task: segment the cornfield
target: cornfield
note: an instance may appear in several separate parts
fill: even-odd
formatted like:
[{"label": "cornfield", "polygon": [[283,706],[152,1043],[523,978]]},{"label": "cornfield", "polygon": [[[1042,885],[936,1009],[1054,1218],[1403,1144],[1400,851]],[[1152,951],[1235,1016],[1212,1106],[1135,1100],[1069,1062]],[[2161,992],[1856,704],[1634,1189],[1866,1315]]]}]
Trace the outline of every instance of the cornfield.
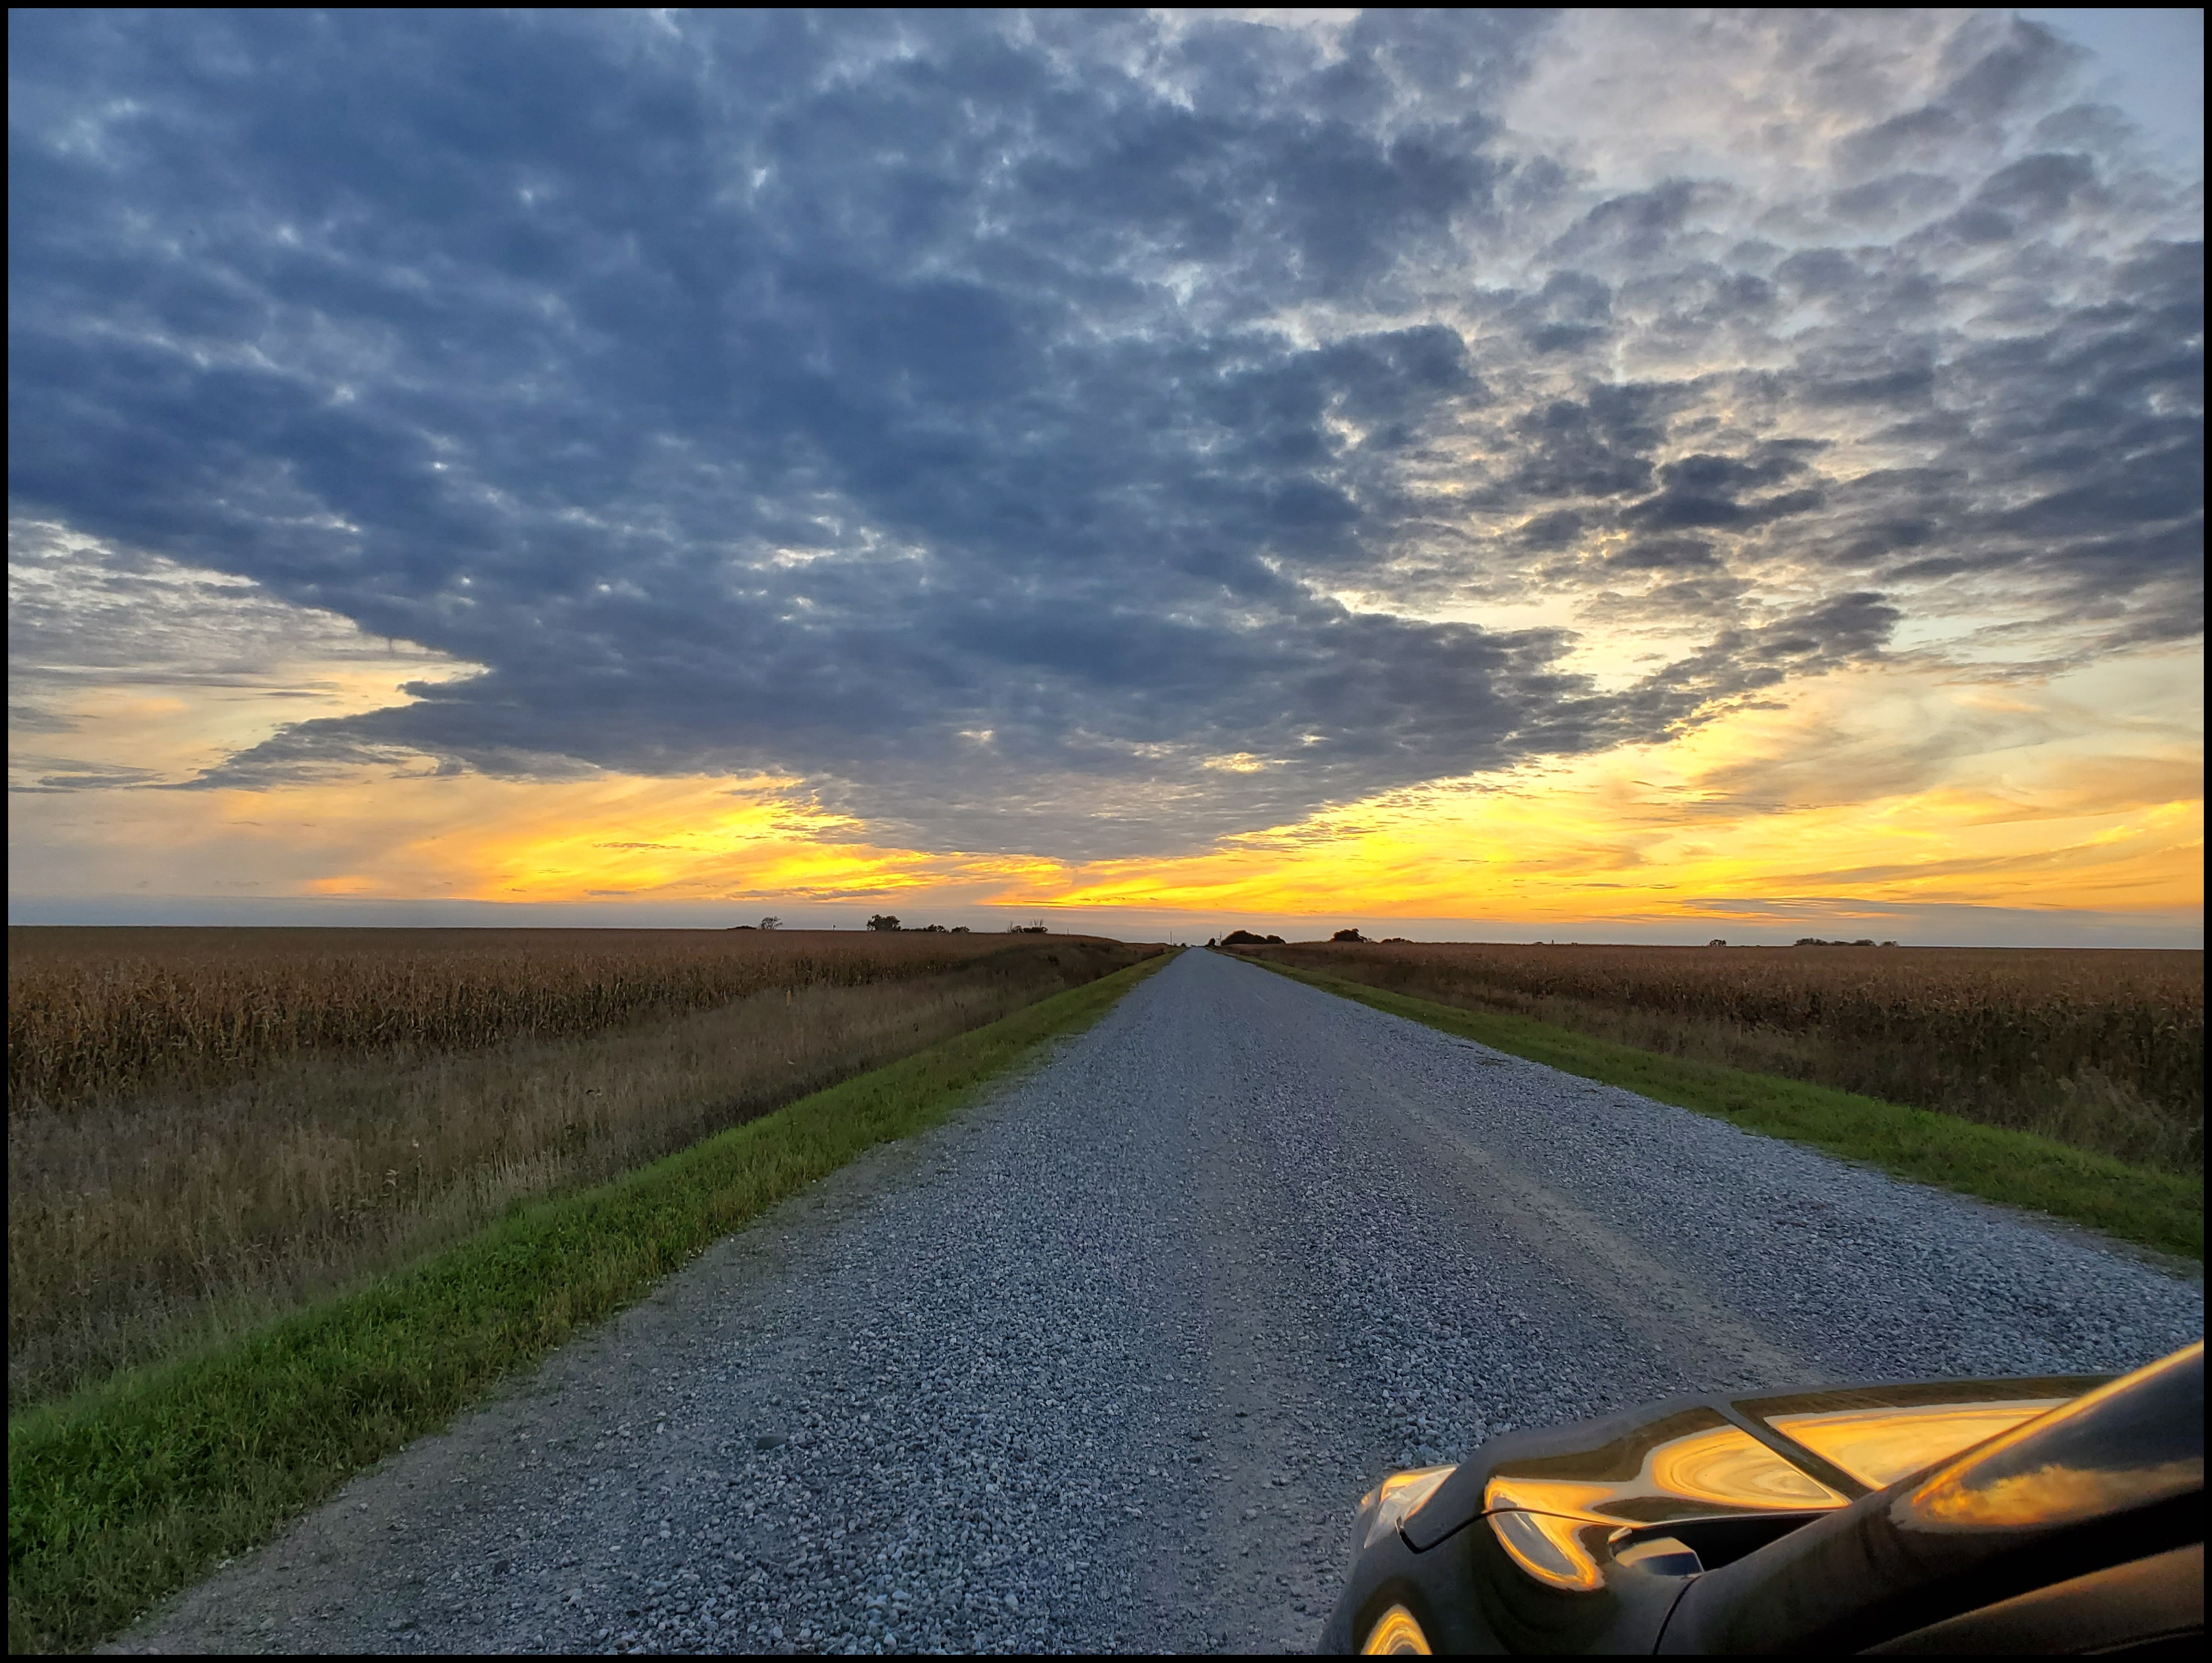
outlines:
[{"label": "cornfield", "polygon": [[1522,1014],[1644,1048],[1728,1063],[2051,1136],[2138,1163],[2189,1173],[2203,1169],[2203,956],[2198,951],[1806,947],[1789,948],[1535,946],[1443,944],[1299,944],[1258,950],[1258,955],[1462,1008]]},{"label": "cornfield", "polygon": [[1091,938],[721,932],[11,930],[9,1159],[9,1399],[12,1411],[283,1313],[467,1234],[513,1204],[602,1181],[838,1081],[994,1020],[1158,951]]},{"label": "cornfield", "polygon": [[55,1106],[158,1086],[212,1086],[246,1077],[278,1059],[306,1053],[395,1052],[419,1057],[477,1048],[510,1040],[568,1037],[726,1005],[765,989],[813,986],[848,987],[938,974],[1009,947],[1006,937],[939,934],[546,930],[86,929],[15,926],[9,929],[8,1082],[11,1104],[35,1099]]}]

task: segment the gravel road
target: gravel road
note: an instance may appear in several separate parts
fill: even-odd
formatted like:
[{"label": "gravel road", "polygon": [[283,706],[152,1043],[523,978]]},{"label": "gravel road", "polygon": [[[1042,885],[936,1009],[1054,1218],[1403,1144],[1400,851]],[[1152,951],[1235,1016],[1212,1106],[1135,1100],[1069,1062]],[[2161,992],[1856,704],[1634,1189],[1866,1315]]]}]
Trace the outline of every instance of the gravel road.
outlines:
[{"label": "gravel road", "polygon": [[357,1480],[284,1539],[225,1569],[125,1638],[126,1650],[1310,1650],[1338,1586],[1356,1496],[1389,1467],[1458,1457],[1492,1433],[1585,1416],[1677,1392],[1919,1375],[2118,1369],[2148,1361],[2202,1333],[2202,1284],[2062,1232],[1492,1052],[1208,952],[1188,952],[957,1122],[865,1159],[716,1247],[636,1308],[532,1370],[497,1399]]}]

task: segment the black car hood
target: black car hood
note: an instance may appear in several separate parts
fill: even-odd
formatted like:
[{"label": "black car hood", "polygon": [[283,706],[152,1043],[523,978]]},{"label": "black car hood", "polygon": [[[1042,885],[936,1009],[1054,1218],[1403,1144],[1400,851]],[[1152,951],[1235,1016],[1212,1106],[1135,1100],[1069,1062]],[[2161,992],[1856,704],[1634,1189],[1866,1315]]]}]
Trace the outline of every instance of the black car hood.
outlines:
[{"label": "black car hood", "polygon": [[2202,1638],[2203,1343],[2116,1380],[2077,1376],[1886,1384],[1674,1400],[1587,1423],[1492,1440],[1401,1519],[1389,1511],[1388,1480],[1362,1504],[1364,1541],[1326,1636],[1332,1648],[1352,1650],[1393,1611],[1440,1653],[1714,1653],[2017,1648],[2021,1636],[2074,1635],[2087,1648]]},{"label": "black car hood", "polygon": [[1531,1574],[1585,1580],[1597,1569],[1571,1544],[1583,1533],[1569,1524],[1607,1533],[1686,1520],[1831,1511],[2033,1418],[2104,1383],[2102,1375],[1862,1385],[1740,1397],[1686,1397],[1568,1426],[1513,1433],[1484,1444],[1401,1527],[1407,1545],[1424,1552],[1484,1515],[1513,1511],[1534,1515],[1516,1538],[1552,1538],[1560,1554]]}]

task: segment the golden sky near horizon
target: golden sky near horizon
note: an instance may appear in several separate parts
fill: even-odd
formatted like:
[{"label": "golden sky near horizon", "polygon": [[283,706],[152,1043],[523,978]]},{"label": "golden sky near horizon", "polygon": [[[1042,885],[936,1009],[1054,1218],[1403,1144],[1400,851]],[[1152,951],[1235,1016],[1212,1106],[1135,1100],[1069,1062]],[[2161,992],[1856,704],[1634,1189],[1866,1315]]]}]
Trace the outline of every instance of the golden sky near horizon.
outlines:
[{"label": "golden sky near horizon", "polygon": [[739,914],[881,909],[955,917],[964,908],[1268,917],[1455,918],[1530,926],[1721,918],[1748,903],[1797,900],[2185,917],[2203,904],[2201,652],[2147,652],[2051,677],[1980,681],[1930,665],[1843,671],[1748,705],[1678,738],[1393,792],[1182,855],[1085,862],[900,847],[872,839],[866,824],[820,810],[792,779],[658,778],[586,770],[568,780],[502,780],[416,764],[264,789],[171,789],[290,722],[404,701],[398,683],[468,675],[471,668],[366,636],[338,617],[301,612],[218,575],[143,562],[116,603],[192,621],[173,660],[116,683],[94,665],[47,708],[76,765],[139,771],[146,784],[131,791],[39,790],[41,735],[15,745],[11,877],[20,893],[710,905]]}]

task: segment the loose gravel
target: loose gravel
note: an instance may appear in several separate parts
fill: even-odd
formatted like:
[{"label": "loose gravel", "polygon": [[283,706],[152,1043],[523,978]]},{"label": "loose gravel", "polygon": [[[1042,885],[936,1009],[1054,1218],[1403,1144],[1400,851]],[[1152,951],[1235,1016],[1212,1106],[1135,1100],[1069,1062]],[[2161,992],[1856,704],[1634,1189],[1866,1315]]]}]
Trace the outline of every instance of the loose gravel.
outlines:
[{"label": "loose gravel", "polygon": [[1688,1391],[1968,1374],[2117,1370],[2149,1361],[2202,1333],[2202,1283],[2063,1231],[1522,1061],[1206,952],[1187,952],[1100,1023],[946,1128],[873,1154],[715,1248],[641,1305],[523,1376],[501,1398],[361,1478],[271,1547],[230,1566],[125,1638],[125,1650],[399,1651],[1310,1650],[1338,1587],[1357,1496],[1390,1467],[1461,1457],[1487,1436]]}]

